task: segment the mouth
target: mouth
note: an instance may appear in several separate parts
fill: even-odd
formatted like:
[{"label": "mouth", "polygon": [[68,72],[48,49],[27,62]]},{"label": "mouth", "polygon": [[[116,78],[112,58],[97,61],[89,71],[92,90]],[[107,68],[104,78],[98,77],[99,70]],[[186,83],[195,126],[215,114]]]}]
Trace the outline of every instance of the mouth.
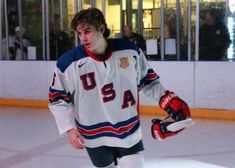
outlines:
[{"label": "mouth", "polygon": [[91,44],[89,43],[85,43],[85,45],[84,43],[85,47],[90,48]]}]

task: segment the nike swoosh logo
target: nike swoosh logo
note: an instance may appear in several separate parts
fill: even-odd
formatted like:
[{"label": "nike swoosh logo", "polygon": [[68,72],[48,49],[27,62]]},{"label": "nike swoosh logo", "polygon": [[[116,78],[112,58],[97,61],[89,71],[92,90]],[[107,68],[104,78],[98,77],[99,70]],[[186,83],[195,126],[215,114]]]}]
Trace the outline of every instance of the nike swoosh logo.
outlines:
[{"label": "nike swoosh logo", "polygon": [[85,62],[83,63],[77,66],[80,68],[85,64],[87,63]]}]

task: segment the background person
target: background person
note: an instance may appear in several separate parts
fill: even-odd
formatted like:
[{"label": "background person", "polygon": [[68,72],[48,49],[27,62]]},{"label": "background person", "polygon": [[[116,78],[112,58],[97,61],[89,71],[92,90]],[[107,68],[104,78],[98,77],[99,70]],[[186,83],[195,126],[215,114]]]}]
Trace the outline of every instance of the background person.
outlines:
[{"label": "background person", "polygon": [[50,33],[50,59],[52,60],[56,60],[65,52],[71,47],[71,40],[67,32],[61,30],[61,26],[59,16],[56,15],[55,17],[55,21],[51,23],[52,29]]},{"label": "background person", "polygon": [[126,39],[130,40],[132,42],[140,48],[141,48],[144,53],[146,52],[146,42],[142,35],[141,35],[137,33],[133,32],[132,27],[129,25],[125,25],[123,31],[124,31],[123,34],[123,38]]},{"label": "background person", "polygon": [[215,10],[211,10],[207,11],[204,17],[204,21],[205,23],[200,27],[199,34],[199,59],[202,60],[214,60],[214,61],[218,60],[222,60],[227,54],[227,50],[231,42],[227,27],[226,26],[217,16]]},{"label": "background person", "polygon": [[20,44],[21,46],[20,37],[20,28],[18,25],[15,29],[15,34],[14,36],[9,38],[9,49],[12,61],[13,60],[21,60],[26,59],[28,58],[27,47],[31,46],[31,44],[29,40],[30,39],[28,39],[24,36],[25,34],[25,30],[23,27],[21,33],[22,33],[23,43],[22,42],[23,48],[23,54],[22,56],[21,49]]}]

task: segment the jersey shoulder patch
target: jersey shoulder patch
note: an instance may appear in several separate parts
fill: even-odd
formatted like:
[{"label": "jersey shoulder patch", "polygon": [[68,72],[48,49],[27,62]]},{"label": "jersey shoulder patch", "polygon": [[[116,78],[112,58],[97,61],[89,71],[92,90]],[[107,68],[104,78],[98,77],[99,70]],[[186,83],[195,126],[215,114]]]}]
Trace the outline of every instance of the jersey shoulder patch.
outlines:
[{"label": "jersey shoulder patch", "polygon": [[58,59],[57,64],[56,63],[57,68],[59,68],[61,72],[63,72],[75,61],[77,61],[83,58],[88,57],[88,55],[86,53],[83,45],[79,45],[78,47],[73,48],[70,50],[66,52]]}]

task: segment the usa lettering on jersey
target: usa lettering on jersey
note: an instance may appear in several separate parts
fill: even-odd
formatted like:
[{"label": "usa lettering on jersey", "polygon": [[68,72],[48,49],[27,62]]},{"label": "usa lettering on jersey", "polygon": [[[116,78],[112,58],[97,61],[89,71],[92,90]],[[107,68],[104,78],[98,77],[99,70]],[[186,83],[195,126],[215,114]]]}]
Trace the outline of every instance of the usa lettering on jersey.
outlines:
[{"label": "usa lettering on jersey", "polygon": [[[95,89],[96,85],[95,77],[95,73],[93,72],[89,72],[91,73],[84,74],[80,76],[80,80],[82,81],[83,88],[88,91],[94,89]],[[114,100],[116,96],[116,93],[114,89],[113,83],[111,83],[104,85],[101,89],[101,93],[103,97],[103,102],[105,103]],[[123,102],[121,106],[123,109],[128,107],[130,105],[132,106],[136,104],[136,100],[135,100],[133,95],[131,91],[129,90],[125,90],[123,94]]]}]

